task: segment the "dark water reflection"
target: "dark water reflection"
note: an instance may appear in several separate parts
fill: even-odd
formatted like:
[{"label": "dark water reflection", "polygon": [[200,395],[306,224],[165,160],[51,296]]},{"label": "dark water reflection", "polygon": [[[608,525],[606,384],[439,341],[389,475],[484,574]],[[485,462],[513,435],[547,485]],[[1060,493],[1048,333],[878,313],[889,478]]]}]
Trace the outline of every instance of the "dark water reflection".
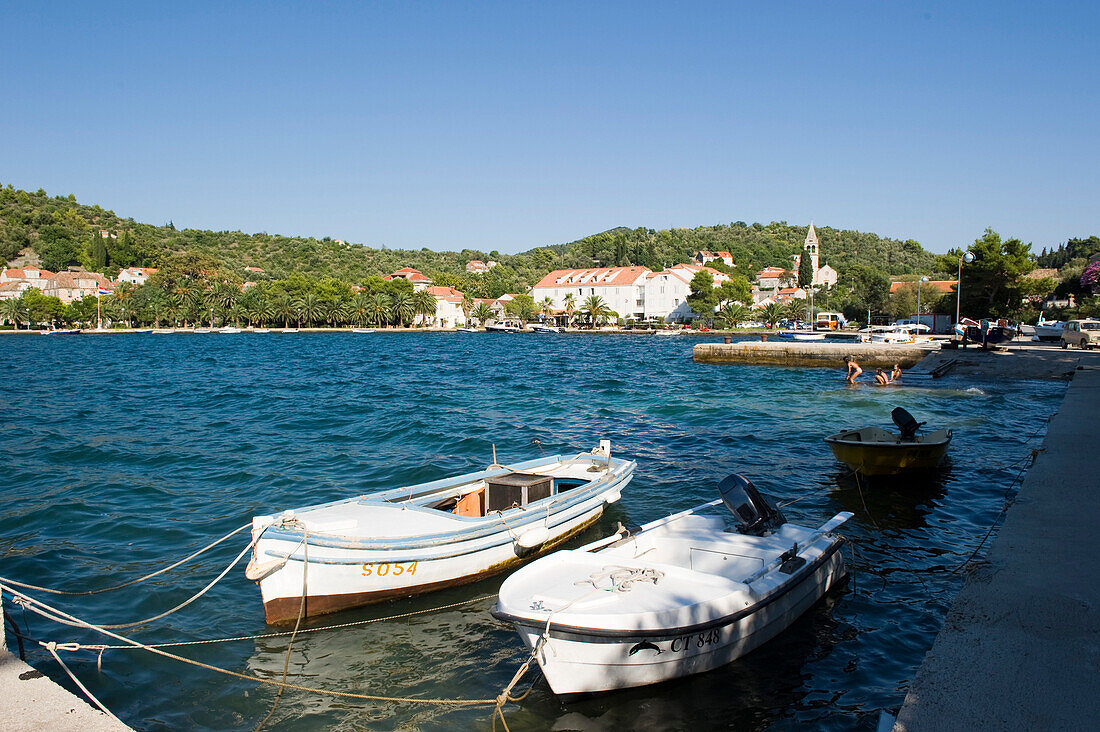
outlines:
[{"label": "dark water reflection", "polygon": [[[1063,384],[971,383],[950,377],[928,387],[846,388],[839,374],[824,370],[699,366],[689,360],[693,337],[381,335],[122,336],[63,339],[0,337],[0,367],[8,396],[0,437],[8,471],[0,492],[0,574],[40,584],[77,589],[102,587],[152,571],[263,513],[480,469],[489,461],[493,444],[505,460],[591,448],[600,437],[612,439],[616,453],[638,460],[637,476],[618,504],[581,540],[606,534],[616,521],[640,523],[713,498],[718,479],[742,471],[783,503],[790,520],[817,525],[843,509],[857,514],[845,531],[853,578],[776,639],[733,665],[691,679],[562,703],[541,680],[507,713],[512,730],[873,728],[879,709],[898,706],[962,580],[955,572],[998,516],[1008,488],[1062,397]],[[319,619],[313,626],[355,622],[468,601],[462,607],[298,636],[290,656],[290,680],[302,685],[387,696],[494,698],[526,657],[517,636],[488,615],[499,577],[462,588]],[[274,689],[144,654],[107,650],[99,672],[93,653],[72,654],[72,668],[124,721],[140,729],[251,729],[268,713]],[[894,405],[955,431],[949,462],[937,473],[903,485],[858,484],[834,460],[821,438],[844,427],[888,424]],[[490,729],[488,710],[352,701],[287,690],[271,719],[277,729]],[[194,606],[132,634],[147,642],[267,634],[257,591],[238,568]],[[135,590],[56,602],[90,621],[115,622],[150,616],[184,600],[224,567],[244,542],[233,542]],[[279,637],[179,648],[182,655],[238,672],[276,679],[282,672],[288,639]],[[52,640],[100,642],[89,634],[27,618],[30,634]],[[38,651],[30,659],[56,678],[59,670]]]}]

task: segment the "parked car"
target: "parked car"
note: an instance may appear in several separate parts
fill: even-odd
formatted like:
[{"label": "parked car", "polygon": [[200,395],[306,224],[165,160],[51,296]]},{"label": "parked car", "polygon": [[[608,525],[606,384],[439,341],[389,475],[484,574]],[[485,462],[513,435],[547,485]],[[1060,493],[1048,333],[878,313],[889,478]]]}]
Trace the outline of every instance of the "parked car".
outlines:
[{"label": "parked car", "polygon": [[1096,348],[1100,342],[1100,320],[1089,319],[1085,320],[1071,320],[1066,322],[1063,328],[1060,342],[1063,349],[1067,348],[1071,345],[1089,349]]}]

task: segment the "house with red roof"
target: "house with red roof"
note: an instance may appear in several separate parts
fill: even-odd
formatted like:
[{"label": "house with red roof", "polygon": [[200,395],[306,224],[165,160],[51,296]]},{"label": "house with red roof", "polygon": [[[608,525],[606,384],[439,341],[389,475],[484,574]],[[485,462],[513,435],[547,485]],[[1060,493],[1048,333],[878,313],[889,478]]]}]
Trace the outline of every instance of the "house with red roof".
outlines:
[{"label": "house with red roof", "polygon": [[695,253],[693,259],[697,264],[704,265],[713,261],[722,261],[726,266],[735,267],[731,253],[727,251],[723,251],[711,252],[706,250],[702,250]]},{"label": "house with red roof", "polygon": [[691,292],[690,283],[699,272],[706,272],[711,275],[715,286],[730,280],[729,276],[710,267],[696,264],[678,264],[659,272],[650,272],[646,279],[644,291],[644,315],[645,319],[664,318],[671,321],[682,321],[694,319],[696,315],[687,304],[687,298]]},{"label": "house with red roof", "polygon": [[141,286],[147,283],[148,278],[157,272],[157,268],[146,268],[132,267],[120,270],[117,281]]},{"label": "house with red roof", "polygon": [[442,328],[463,327],[466,323],[466,314],[462,306],[465,298],[463,293],[452,287],[431,286],[426,289],[436,300],[437,308],[434,316],[428,324]]},{"label": "house with red roof", "polygon": [[407,267],[398,270],[391,274],[383,277],[384,280],[391,281],[395,279],[405,279],[413,284],[414,291],[420,291],[432,285],[432,280],[420,272],[412,268]]},{"label": "house with red roof", "polygon": [[546,298],[551,298],[554,310],[564,310],[567,297],[571,300],[575,310],[581,309],[588,298],[594,296],[602,298],[608,308],[623,318],[643,319],[645,311],[645,282],[651,271],[644,266],[554,270],[532,288],[530,294],[537,303]]},{"label": "house with red roof", "polygon": [[100,290],[113,291],[115,283],[109,280],[103,274],[78,270],[71,270],[54,274],[46,281],[46,285],[42,289],[42,293],[47,296],[56,297],[65,305],[88,296],[96,296]]}]

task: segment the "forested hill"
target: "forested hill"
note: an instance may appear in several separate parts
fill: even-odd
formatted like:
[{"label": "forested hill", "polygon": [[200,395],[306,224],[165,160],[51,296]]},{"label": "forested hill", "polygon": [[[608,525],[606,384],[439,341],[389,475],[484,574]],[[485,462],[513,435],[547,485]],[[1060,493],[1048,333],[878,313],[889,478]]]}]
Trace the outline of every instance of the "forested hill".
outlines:
[{"label": "forested hill", "polygon": [[[173,253],[192,252],[208,255],[239,277],[247,265],[264,269],[268,278],[281,278],[293,273],[355,282],[411,265],[441,283],[467,287],[472,295],[489,296],[521,291],[537,282],[546,272],[559,267],[643,265],[655,270],[688,260],[696,250],[726,250],[732,254],[739,271],[749,275],[765,265],[789,266],[790,256],[800,250],[808,228],[772,222],[766,225],[745,223],[664,230],[618,228],[566,244],[539,247],[517,255],[468,250],[452,252],[388,249],[340,242],[329,238],[291,237],[261,233],[177,229],[170,223],[158,226],[134,221],[97,206],[79,204],[73,195],[50,197],[45,191],[29,192],[8,186],[0,189],[0,254],[6,262],[30,245],[39,256],[43,267],[54,271],[76,262],[92,270],[113,274],[125,266],[161,266]],[[934,271],[935,257],[913,240],[899,241],[872,234],[818,226],[821,260],[843,273],[854,264],[862,264],[891,275]],[[470,259],[495,260],[501,264],[484,277],[466,277],[465,266]],[[118,238],[100,238],[100,230],[109,231]]]}]

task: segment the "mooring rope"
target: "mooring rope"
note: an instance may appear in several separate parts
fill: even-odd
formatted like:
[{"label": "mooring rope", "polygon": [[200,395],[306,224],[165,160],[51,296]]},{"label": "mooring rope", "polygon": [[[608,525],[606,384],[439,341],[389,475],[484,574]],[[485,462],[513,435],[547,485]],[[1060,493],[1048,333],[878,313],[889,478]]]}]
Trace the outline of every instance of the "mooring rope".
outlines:
[{"label": "mooring rope", "polygon": [[49,652],[77,687],[106,715],[121,725],[126,726],[106,706],[99,701],[73,673],[59,656],[56,651],[58,644],[51,642],[43,645]]},{"label": "mooring rope", "polygon": [[169,571],[180,566],[211,549],[240,532],[251,527],[251,522],[240,527],[184,558],[162,569],[144,576],[115,586],[89,591],[67,591],[43,587],[8,579],[3,579],[7,584],[56,595],[79,596],[93,595],[120,589],[137,584]]}]

